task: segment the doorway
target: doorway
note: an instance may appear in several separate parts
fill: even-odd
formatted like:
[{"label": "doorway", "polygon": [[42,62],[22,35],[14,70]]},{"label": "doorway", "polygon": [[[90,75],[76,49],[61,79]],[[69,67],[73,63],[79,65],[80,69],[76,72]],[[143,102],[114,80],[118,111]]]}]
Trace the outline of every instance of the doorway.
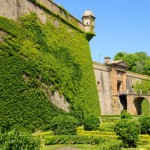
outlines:
[{"label": "doorway", "polygon": [[122,103],[123,110],[127,110],[127,100],[126,95],[120,95],[119,97],[121,105]]}]

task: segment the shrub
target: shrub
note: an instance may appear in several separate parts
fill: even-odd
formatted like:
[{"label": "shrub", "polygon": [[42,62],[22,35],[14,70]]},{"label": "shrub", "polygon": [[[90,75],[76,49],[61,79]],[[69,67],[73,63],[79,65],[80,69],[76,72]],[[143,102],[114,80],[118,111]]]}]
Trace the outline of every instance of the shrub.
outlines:
[{"label": "shrub", "polygon": [[87,115],[89,116],[85,117],[84,124],[84,129],[88,131],[95,130],[97,130],[100,124],[100,118],[96,116],[92,115]]},{"label": "shrub", "polygon": [[34,138],[32,138],[30,134],[26,132],[20,132],[16,130],[11,130],[11,131],[3,133],[0,133],[0,150],[40,150],[40,141]]},{"label": "shrub", "polygon": [[131,114],[126,111],[128,110],[122,110],[121,113],[121,119],[132,119],[132,115]]},{"label": "shrub", "polygon": [[140,126],[138,122],[137,121],[133,121],[129,119],[124,119],[120,121],[116,124],[114,129],[117,135],[119,135],[119,138],[122,139],[124,147],[136,147],[138,139],[138,136],[140,132]]},{"label": "shrub", "polygon": [[77,119],[71,116],[67,115],[59,115],[55,117],[53,117],[53,119],[51,121],[51,126],[50,124],[52,131],[53,129],[53,133],[56,135],[63,135],[61,134],[68,135],[72,135],[76,134],[76,129],[78,125],[78,123]]},{"label": "shrub", "polygon": [[148,116],[143,116],[139,118],[140,125],[141,127],[141,133],[144,134],[149,134],[150,136],[150,117]]}]

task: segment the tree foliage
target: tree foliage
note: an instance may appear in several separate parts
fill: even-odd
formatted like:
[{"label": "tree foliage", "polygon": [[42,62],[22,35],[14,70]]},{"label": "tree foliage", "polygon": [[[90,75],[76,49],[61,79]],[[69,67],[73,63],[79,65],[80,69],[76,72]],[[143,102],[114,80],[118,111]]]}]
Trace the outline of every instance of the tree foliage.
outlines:
[{"label": "tree foliage", "polygon": [[131,54],[133,53],[119,52],[115,55],[114,60],[123,60],[127,63],[129,67],[128,70],[134,72],[143,74],[148,75],[150,75],[150,56],[149,56],[144,52],[138,52]]}]

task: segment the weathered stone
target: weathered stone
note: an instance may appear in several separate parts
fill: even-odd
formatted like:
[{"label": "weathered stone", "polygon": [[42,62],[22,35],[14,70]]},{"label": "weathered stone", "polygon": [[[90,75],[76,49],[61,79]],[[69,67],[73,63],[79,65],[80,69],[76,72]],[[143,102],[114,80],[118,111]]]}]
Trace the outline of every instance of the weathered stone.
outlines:
[{"label": "weathered stone", "polygon": [[[134,92],[134,88],[133,85],[137,83],[138,82],[142,82],[142,80],[148,79],[148,76],[143,75],[126,71],[127,65],[122,61],[112,61],[114,62],[110,62],[107,64],[93,63],[93,66],[96,80],[99,97],[100,104],[101,110],[102,115],[120,114],[122,109],[127,109],[128,112],[134,115],[139,114],[140,114],[141,108],[141,103],[143,99],[147,99],[150,106],[150,94],[148,93],[144,95],[141,88],[139,96],[135,90]],[[122,101],[121,99],[122,96]]]}]

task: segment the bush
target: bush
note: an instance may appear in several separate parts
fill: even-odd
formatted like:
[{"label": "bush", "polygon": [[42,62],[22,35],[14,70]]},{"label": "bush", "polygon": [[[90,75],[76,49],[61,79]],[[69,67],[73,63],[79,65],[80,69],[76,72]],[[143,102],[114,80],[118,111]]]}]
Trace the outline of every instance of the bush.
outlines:
[{"label": "bush", "polygon": [[140,125],[141,127],[141,133],[144,134],[149,134],[150,136],[150,117],[148,116],[143,116],[139,118]]},{"label": "bush", "polygon": [[121,113],[121,119],[132,119],[132,115],[131,114],[126,111],[128,110],[122,110]]},{"label": "bush", "polygon": [[53,119],[51,121],[51,125],[50,123],[51,129],[52,129],[54,134],[57,135],[72,135],[76,134],[76,129],[78,125],[78,123],[77,119],[71,116],[67,115],[59,115],[55,117],[53,117]]},{"label": "bush", "polygon": [[133,121],[129,119],[124,119],[120,121],[116,124],[114,129],[117,135],[119,135],[119,138],[122,139],[124,147],[136,147],[138,139],[138,136],[140,132],[140,126],[138,122],[137,121]]},{"label": "bush", "polygon": [[15,130],[11,130],[11,131],[3,133],[0,133],[0,150],[40,150],[40,141],[34,138],[32,138],[30,134],[26,132],[20,132]]},{"label": "bush", "polygon": [[100,118],[96,116],[92,115],[87,115],[89,116],[85,117],[84,124],[84,129],[88,131],[95,130],[97,130],[100,124]]}]

